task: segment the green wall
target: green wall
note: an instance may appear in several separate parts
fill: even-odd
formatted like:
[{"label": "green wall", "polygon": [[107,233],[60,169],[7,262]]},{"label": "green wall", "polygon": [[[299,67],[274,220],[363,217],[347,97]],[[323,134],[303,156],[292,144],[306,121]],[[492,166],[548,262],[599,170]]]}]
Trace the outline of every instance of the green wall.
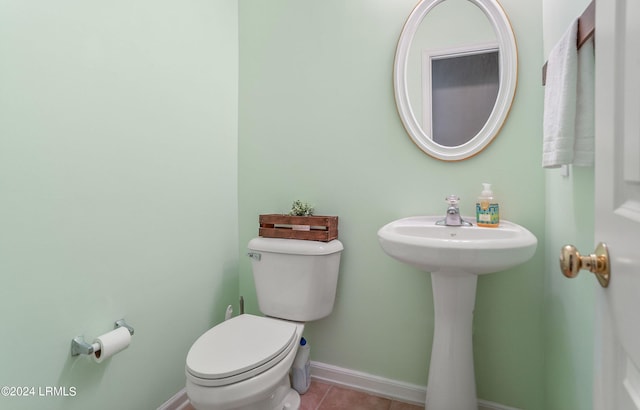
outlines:
[{"label": "green wall", "polygon": [[[543,306],[546,319],[545,368],[545,409],[552,410],[578,409],[592,409],[593,359],[594,351],[595,291],[598,285],[591,275],[582,275],[572,280],[566,279],[559,271],[558,258],[561,247],[566,244],[574,244],[582,253],[591,252],[594,248],[594,168],[571,167],[568,177],[563,175],[562,169],[545,170],[546,200],[546,242],[545,246],[547,273],[545,284],[545,302]],[[545,57],[564,33],[570,22],[586,8],[589,0],[574,0],[559,2],[552,0],[543,0],[544,26],[543,32]]]},{"label": "green wall", "polygon": [[[184,387],[184,360],[191,343],[211,325],[222,320],[225,306],[238,300],[237,265],[237,6],[234,0],[198,1],[87,1],[5,0],[0,3],[0,250],[0,306],[3,328],[0,340],[0,386],[75,387],[76,397],[0,397],[0,409],[153,409]],[[111,329],[114,321],[123,317],[136,329],[130,348],[99,365],[83,357],[70,357],[71,338],[83,334],[89,340]]]},{"label": "green wall", "polygon": [[[573,169],[569,177],[540,169],[543,89],[540,84],[540,65],[570,19],[583,9],[587,0],[525,2],[510,0],[501,1],[511,19],[519,47],[519,83],[513,109],[500,135],[482,154],[461,163],[445,163],[429,158],[411,143],[396,113],[391,79],[395,46],[403,24],[417,0],[279,0],[151,1],[99,3],[64,0],[58,2],[7,0],[0,4],[0,210],[0,306],[5,316],[0,348],[0,384],[12,386],[64,386],[78,389],[75,397],[0,398],[0,408],[24,409],[155,408],[184,386],[184,359],[191,344],[206,328],[222,320],[224,308],[244,294],[250,312],[258,312],[249,261],[244,256],[247,241],[257,233],[257,214],[286,211],[295,198],[314,203],[319,214],[340,215],[340,238],[345,245],[335,311],[329,318],[309,324],[305,331],[312,344],[313,360],[425,386],[434,324],[429,276],[383,255],[375,231],[390,220],[411,215],[444,213],[446,194],[460,194],[463,212],[470,215],[482,182],[492,182],[506,218],[530,228],[540,241],[533,260],[516,269],[479,278],[473,340],[479,398],[525,409],[587,409],[591,407],[593,282],[586,274],[571,282],[558,275],[556,254],[565,241],[586,249],[593,246],[593,170]],[[137,329],[131,347],[101,365],[68,356],[71,338],[84,334],[88,340],[106,331],[123,316]]]},{"label": "green wall", "polygon": [[[311,343],[313,360],[415,384],[426,385],[433,327],[432,295],[429,275],[404,265],[383,254],[375,234],[382,225],[400,217],[422,214],[444,214],[446,194],[459,194],[463,212],[471,215],[482,182],[493,182],[496,195],[502,200],[504,218],[524,225],[534,232],[541,243],[533,260],[516,269],[479,278],[474,335],[475,360],[479,398],[526,409],[544,409],[544,313],[545,176],[541,166],[542,90],[540,79],[542,47],[541,2],[502,1],[513,25],[519,48],[519,83],[513,109],[499,137],[481,154],[465,162],[445,163],[432,159],[415,147],[405,132],[396,111],[392,85],[393,61],[396,43],[405,20],[417,1],[326,0],[322,2],[294,0],[242,0],[239,4],[240,46],[239,129],[239,241],[241,254],[250,238],[256,235],[258,214],[287,211],[295,198],[314,203],[318,214],[340,215],[340,240],[345,244],[336,304],[332,316],[308,325],[305,331]],[[257,312],[249,261],[240,257],[240,288],[250,311]]]}]

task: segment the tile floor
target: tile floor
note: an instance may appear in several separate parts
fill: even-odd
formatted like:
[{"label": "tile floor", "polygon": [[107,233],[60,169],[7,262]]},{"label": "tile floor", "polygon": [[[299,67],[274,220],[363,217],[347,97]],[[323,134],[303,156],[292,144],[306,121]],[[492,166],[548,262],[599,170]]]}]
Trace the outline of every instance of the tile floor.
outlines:
[{"label": "tile floor", "polygon": [[301,395],[301,405],[300,410],[423,410],[423,407],[396,401],[349,389],[320,382],[313,380],[310,389],[303,395]]},{"label": "tile floor", "polygon": [[[369,394],[344,388],[313,380],[310,389],[303,395],[301,395],[301,405],[300,410],[422,410],[425,408],[419,406],[391,400],[379,397]],[[192,406],[188,406],[186,410],[193,410]]]}]

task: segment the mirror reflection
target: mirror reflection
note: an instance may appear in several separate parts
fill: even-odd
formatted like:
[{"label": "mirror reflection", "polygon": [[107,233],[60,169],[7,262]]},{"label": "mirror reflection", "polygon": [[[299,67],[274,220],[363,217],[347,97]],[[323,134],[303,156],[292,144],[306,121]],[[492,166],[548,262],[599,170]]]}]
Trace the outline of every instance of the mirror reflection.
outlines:
[{"label": "mirror reflection", "polygon": [[493,110],[499,88],[499,81],[498,50],[496,46],[488,49],[479,50],[467,49],[459,53],[440,56],[430,56],[425,64],[430,70],[430,80],[423,93],[426,108],[423,114],[424,121],[422,125],[428,135],[438,144],[451,147],[458,146],[466,143],[480,132]]}]

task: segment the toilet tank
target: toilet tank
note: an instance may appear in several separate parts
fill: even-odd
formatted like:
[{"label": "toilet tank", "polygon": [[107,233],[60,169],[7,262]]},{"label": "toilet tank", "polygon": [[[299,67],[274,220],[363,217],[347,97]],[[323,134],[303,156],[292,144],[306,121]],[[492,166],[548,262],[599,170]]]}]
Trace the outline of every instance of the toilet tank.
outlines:
[{"label": "toilet tank", "polygon": [[259,237],[251,240],[248,245],[249,255],[252,259],[252,268],[259,307],[262,313],[268,316],[302,322],[320,319],[329,315],[332,311],[335,299],[341,253],[343,249],[342,243],[337,240],[327,242]]}]

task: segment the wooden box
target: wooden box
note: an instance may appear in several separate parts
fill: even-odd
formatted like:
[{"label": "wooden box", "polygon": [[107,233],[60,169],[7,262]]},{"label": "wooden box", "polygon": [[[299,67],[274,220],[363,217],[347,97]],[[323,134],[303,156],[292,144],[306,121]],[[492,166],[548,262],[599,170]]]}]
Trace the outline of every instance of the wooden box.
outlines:
[{"label": "wooden box", "polygon": [[292,216],[280,214],[264,214],[259,216],[259,237],[310,240],[328,242],[338,237],[338,216]]}]

